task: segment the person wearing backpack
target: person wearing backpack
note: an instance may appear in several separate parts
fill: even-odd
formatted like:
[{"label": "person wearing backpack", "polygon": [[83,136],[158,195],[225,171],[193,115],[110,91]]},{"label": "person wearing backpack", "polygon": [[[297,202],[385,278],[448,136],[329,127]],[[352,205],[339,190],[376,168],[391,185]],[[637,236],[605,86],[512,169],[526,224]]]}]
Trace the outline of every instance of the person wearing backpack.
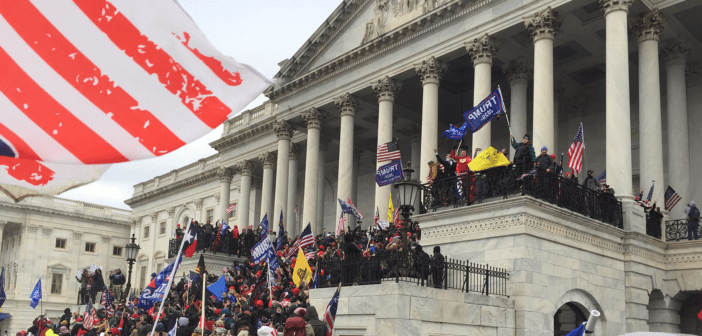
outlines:
[{"label": "person wearing backpack", "polygon": [[[284,336],[307,336],[309,335],[306,330],[306,323],[304,319],[303,319],[307,311],[303,308],[297,308],[289,318],[285,322],[285,327]],[[311,334],[314,335],[313,329]]]},{"label": "person wearing backpack", "polygon": [[695,240],[699,239],[698,233],[700,214],[699,209],[695,205],[694,201],[691,201],[688,207],[685,211],[688,216],[688,220],[687,224],[688,228],[688,240]]}]

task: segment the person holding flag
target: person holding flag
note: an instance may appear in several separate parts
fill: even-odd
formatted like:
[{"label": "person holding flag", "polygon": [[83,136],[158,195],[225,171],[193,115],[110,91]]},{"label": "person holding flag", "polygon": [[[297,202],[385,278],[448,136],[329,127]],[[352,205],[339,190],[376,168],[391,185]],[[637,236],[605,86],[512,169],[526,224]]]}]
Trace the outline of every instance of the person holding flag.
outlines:
[{"label": "person holding flag", "polygon": [[335,322],[336,315],[338,307],[339,296],[340,296],[341,283],[340,283],[335,293],[330,302],[327,306],[325,310],[323,321],[326,325],[326,329],[327,331],[326,336],[332,336]]},{"label": "person holding flag", "polygon": [[532,168],[536,161],[536,157],[534,148],[530,142],[530,138],[529,134],[525,134],[523,138],[521,143],[517,143],[515,139],[513,134],[510,134],[511,142],[512,147],[516,150],[513,160],[510,162],[516,164],[520,175],[526,173]]},{"label": "person holding flag", "polygon": [[276,250],[280,250],[283,248],[284,242],[284,237],[283,214],[282,210],[281,210],[279,222],[279,230],[277,238],[276,246]]}]

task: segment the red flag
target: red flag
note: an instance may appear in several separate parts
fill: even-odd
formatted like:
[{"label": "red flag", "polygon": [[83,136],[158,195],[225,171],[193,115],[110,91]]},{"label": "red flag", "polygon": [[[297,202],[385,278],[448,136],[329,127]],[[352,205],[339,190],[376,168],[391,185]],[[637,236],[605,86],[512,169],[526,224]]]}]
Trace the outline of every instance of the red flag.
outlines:
[{"label": "red flag", "polygon": [[697,316],[701,321],[702,319],[702,309],[697,315]]}]

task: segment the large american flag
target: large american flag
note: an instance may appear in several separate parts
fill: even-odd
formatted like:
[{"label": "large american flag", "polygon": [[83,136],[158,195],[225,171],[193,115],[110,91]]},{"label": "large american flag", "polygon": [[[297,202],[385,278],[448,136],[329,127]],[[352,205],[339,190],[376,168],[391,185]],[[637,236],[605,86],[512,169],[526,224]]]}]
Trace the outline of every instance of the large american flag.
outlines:
[{"label": "large american flag", "polygon": [[601,185],[606,183],[606,168],[597,178],[597,180],[600,184]]},{"label": "large american flag", "polygon": [[326,308],[325,311],[323,320],[327,327],[327,336],[332,336],[334,327],[340,293],[341,284],[340,284],[330,302]]},{"label": "large american flag", "polygon": [[58,194],[68,189],[94,181],[113,163],[152,158],[172,152],[208,133],[230,117],[234,116],[269,85],[269,81],[252,69],[218,52],[175,0],[132,1],[128,0],[13,0],[0,2],[0,90],[0,185],[5,193],[17,200],[33,194]]},{"label": "large american flag", "polygon": [[401,155],[398,144],[397,142],[389,142],[377,146],[377,162],[391,161],[396,160],[401,160]]},{"label": "large american flag", "polygon": [[575,138],[568,151],[569,158],[568,167],[572,168],[577,175],[582,170],[582,162],[583,152],[585,147],[584,142],[583,127],[582,123],[581,123],[577,132]]},{"label": "large american flag", "polygon": [[664,196],[665,196],[665,210],[669,211],[673,209],[677,203],[681,200],[681,198],[675,191],[672,187],[668,186]]},{"label": "large american flag", "polygon": [[647,199],[643,202],[644,204],[645,205],[649,207],[652,205],[651,200],[652,202],[652,197],[654,189],[654,186],[655,182],[652,182],[652,185],[647,196]]},{"label": "large american flag", "polygon": [[96,320],[97,320],[96,311],[89,299],[88,302],[86,306],[86,309],[83,316],[83,327],[88,330],[92,329]]},{"label": "large american flag", "polygon": [[304,229],[300,235],[298,240],[294,244],[286,256],[286,259],[290,259],[294,255],[296,255],[298,250],[314,245],[314,238],[311,227],[310,222]]}]

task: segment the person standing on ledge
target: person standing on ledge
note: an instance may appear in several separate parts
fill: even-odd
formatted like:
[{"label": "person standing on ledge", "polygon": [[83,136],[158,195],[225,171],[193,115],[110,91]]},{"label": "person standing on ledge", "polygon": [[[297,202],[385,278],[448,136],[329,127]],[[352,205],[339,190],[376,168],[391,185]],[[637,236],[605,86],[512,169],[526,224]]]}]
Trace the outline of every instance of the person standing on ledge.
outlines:
[{"label": "person standing on ledge", "polygon": [[545,145],[541,148],[540,155],[537,157],[536,162],[537,168],[542,171],[549,173],[551,172],[551,168],[553,164],[553,160],[551,156],[547,153],[548,149]]},{"label": "person standing on ledge", "polygon": [[531,169],[533,165],[536,161],[536,157],[535,152],[533,147],[530,143],[530,136],[527,134],[525,134],[521,143],[517,143],[514,138],[513,134],[510,134],[512,147],[516,150],[513,161],[510,162],[518,165],[520,171],[519,175],[525,173]]},{"label": "person standing on ledge", "polygon": [[692,200],[685,211],[687,215],[688,219],[687,225],[688,227],[688,240],[695,240],[699,240],[698,232],[700,215],[700,211]]}]

